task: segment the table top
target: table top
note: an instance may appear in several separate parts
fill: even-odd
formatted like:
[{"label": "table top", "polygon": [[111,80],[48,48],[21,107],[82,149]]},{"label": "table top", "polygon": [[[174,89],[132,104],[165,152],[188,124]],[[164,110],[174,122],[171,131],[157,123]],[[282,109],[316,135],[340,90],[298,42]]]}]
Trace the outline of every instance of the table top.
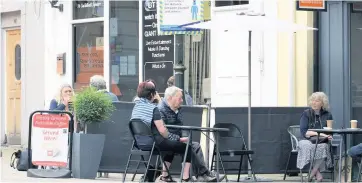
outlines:
[{"label": "table top", "polygon": [[319,133],[326,133],[335,134],[333,133],[338,134],[362,134],[362,129],[358,128],[353,129],[349,128],[345,128],[347,129],[308,129],[309,131],[313,131]]},{"label": "table top", "polygon": [[180,129],[194,131],[201,131],[218,132],[222,132],[220,131],[226,132],[230,130],[227,128],[217,128],[203,127],[191,126],[187,126],[171,125],[164,125],[168,128]]}]

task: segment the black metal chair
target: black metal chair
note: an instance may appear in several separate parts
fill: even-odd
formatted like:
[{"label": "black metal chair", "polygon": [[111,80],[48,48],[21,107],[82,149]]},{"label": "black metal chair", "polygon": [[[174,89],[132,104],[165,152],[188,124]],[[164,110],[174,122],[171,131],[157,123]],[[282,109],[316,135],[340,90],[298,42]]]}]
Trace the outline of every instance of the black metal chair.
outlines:
[{"label": "black metal chair", "polygon": [[[160,171],[158,168],[159,164],[159,160],[161,160],[161,163],[165,165],[165,161],[164,163],[161,152],[157,147],[150,127],[140,119],[134,119],[129,122],[129,128],[134,140],[131,149],[130,154],[128,159],[123,177],[123,182],[125,182],[126,177],[130,162],[138,162],[137,166],[136,171],[133,176],[132,181],[133,181],[137,172],[139,168],[140,163],[143,163],[145,165],[146,169],[143,176],[144,180],[146,177],[146,175],[149,170],[153,170],[154,172],[153,179],[155,179],[157,171],[162,172],[162,168]],[[153,155],[157,155],[156,161],[155,168],[150,168],[151,159]],[[137,155],[141,158],[137,160],[132,159],[132,155]],[[171,175],[166,165],[165,166],[169,176]],[[144,156],[149,156],[148,161],[145,160]]]},{"label": "black metal chair", "polygon": [[[235,124],[229,123],[219,123],[214,125],[214,128],[227,128],[230,130],[227,132],[219,132],[219,154],[221,165],[222,168],[225,174],[225,178],[227,182],[228,180],[226,175],[226,171],[233,171],[238,170],[238,177],[237,182],[241,181],[240,180],[240,176],[242,167],[243,157],[246,156],[250,165],[250,170],[253,176],[254,181],[257,181],[255,174],[252,167],[252,160],[251,156],[255,152],[251,150],[248,150],[245,140],[241,131]],[[224,162],[233,163],[231,162],[238,163],[239,163],[239,165],[238,169],[232,168],[225,169],[223,162],[224,164]],[[211,170],[215,170],[216,168],[217,167],[213,164],[216,163],[215,157],[216,159],[216,146],[214,145],[213,155],[212,160],[211,166]],[[240,156],[240,160],[237,160],[223,161],[222,156]],[[224,146],[223,142],[227,142],[231,142],[235,141],[234,145],[232,147],[230,146]],[[242,142],[241,146],[238,147],[236,146],[240,144],[240,140]]]}]

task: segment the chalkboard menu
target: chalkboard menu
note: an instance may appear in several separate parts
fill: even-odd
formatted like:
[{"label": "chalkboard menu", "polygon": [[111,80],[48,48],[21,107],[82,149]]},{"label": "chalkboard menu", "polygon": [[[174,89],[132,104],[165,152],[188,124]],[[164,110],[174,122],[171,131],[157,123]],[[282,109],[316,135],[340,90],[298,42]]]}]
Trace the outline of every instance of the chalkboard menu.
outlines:
[{"label": "chalkboard menu", "polygon": [[169,77],[173,75],[173,62],[171,61],[161,61],[159,62],[146,62],[144,66],[145,75],[145,78],[151,78],[156,81],[157,86],[156,90],[157,88],[158,93],[163,94],[167,87],[167,81]]},{"label": "chalkboard menu", "polygon": [[166,35],[158,36],[157,29],[157,5],[156,0],[147,0],[143,2],[143,52],[144,74],[144,79],[152,79],[156,81],[158,93],[163,93],[167,86],[167,79],[173,75],[174,51],[174,35]]}]

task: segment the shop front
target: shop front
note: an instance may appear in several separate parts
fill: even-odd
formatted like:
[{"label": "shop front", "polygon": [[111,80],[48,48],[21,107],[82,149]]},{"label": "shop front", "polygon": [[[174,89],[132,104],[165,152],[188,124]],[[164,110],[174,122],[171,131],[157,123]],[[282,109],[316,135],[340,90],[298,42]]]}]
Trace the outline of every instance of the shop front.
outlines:
[{"label": "shop front", "polygon": [[[350,128],[350,120],[357,120],[362,123],[362,77],[361,73],[362,63],[362,54],[361,50],[362,44],[362,12],[361,3],[357,2],[333,1],[327,1],[327,11],[319,13],[319,74],[320,84],[319,89],[326,92],[329,96],[331,109],[337,127],[346,128]],[[361,143],[362,135],[355,135],[349,142],[348,147],[354,145]]]}]

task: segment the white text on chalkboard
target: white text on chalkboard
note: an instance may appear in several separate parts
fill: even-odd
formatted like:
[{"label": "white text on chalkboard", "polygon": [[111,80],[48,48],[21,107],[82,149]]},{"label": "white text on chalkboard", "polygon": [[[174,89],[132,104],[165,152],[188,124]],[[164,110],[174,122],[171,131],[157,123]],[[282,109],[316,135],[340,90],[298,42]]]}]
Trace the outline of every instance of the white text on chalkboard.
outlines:
[{"label": "white text on chalkboard", "polygon": [[166,66],[164,63],[160,64],[162,63],[158,64],[152,64],[152,68],[158,69],[162,69],[167,67]]},{"label": "white text on chalkboard", "polygon": [[152,30],[154,31],[145,31],[144,34],[145,37],[157,36],[157,34],[156,30]]}]

